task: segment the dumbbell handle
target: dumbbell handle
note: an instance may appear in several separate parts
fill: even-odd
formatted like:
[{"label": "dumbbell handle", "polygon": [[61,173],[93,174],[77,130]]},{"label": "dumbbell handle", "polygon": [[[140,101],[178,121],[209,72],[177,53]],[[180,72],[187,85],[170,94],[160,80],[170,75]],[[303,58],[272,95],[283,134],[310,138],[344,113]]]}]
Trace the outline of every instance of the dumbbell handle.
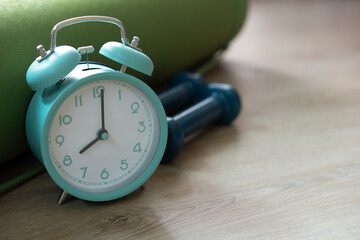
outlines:
[{"label": "dumbbell handle", "polygon": [[227,84],[223,84],[213,83],[208,86],[208,89],[211,95],[185,110],[173,116],[167,118],[168,126],[168,141],[162,163],[170,163],[180,152],[183,146],[185,138],[194,133],[202,128],[207,126],[212,123],[229,124],[234,120],[240,111],[241,107],[240,99],[235,89],[231,86]]},{"label": "dumbbell handle", "polygon": [[217,94],[212,94],[212,95],[174,116],[173,115],[173,120],[180,126],[182,131],[185,138],[189,136],[204,127],[216,121],[220,117],[223,110],[220,105],[220,101],[218,98]]},{"label": "dumbbell handle", "polygon": [[167,115],[171,115],[177,112],[187,106],[206,97],[208,95],[208,91],[207,86],[204,81],[201,75],[195,73],[181,72],[173,77],[171,81],[170,89],[163,92],[158,95],[159,98],[162,103]]}]

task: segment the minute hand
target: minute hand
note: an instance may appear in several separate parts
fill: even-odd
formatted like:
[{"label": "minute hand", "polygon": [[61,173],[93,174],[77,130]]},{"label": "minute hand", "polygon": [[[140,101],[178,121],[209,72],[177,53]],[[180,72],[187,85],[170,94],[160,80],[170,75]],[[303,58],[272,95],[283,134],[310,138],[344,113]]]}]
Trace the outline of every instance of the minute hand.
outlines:
[{"label": "minute hand", "polygon": [[105,120],[104,105],[104,89],[101,89],[101,119],[102,129],[104,132],[105,128]]}]

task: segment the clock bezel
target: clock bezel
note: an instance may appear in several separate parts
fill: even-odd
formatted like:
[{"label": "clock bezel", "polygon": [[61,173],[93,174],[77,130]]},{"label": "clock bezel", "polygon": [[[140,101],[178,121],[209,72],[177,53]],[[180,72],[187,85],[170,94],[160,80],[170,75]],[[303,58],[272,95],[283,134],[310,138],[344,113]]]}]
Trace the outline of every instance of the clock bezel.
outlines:
[{"label": "clock bezel", "polygon": [[[82,78],[70,84],[57,96],[46,117],[41,137],[41,154],[44,165],[52,179],[58,184],[58,186],[70,194],[79,198],[92,201],[106,201],[116,199],[126,195],[134,191],[147,181],[156,169],[160,162],[164,153],[167,141],[167,123],[165,111],[158,97],[150,87],[140,80],[128,74],[114,71],[115,72],[105,72],[99,73]],[[100,80],[119,80],[135,86],[145,94],[153,104],[159,120],[159,128],[160,130],[158,147],[153,158],[146,169],[140,174],[138,178],[126,186],[119,189],[107,192],[87,192],[77,188],[66,181],[57,171],[51,159],[50,155],[48,138],[52,120],[62,104],[69,96],[82,87],[88,84]]]}]

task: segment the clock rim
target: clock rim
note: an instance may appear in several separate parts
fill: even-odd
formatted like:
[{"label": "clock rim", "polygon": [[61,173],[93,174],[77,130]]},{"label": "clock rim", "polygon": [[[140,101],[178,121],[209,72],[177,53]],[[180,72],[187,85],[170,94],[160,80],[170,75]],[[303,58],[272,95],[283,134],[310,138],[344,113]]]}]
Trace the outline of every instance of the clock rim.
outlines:
[{"label": "clock rim", "polygon": [[[151,176],[159,165],[165,150],[167,142],[168,130],[166,115],[160,100],[154,91],[149,86],[139,79],[128,74],[114,71],[115,72],[107,72],[99,73],[85,77],[75,81],[59,94],[50,109],[46,117],[41,137],[41,152],[43,163],[51,178],[56,182],[58,186],[71,195],[81,199],[93,201],[107,201],[116,199],[124,196],[134,191],[143,185]],[[52,120],[58,109],[67,98],[76,91],[85,85],[100,80],[119,80],[135,86],[147,96],[154,106],[154,108],[159,120],[159,130],[160,130],[158,147],[153,158],[146,169],[142,172],[138,178],[126,186],[109,192],[87,192],[77,188],[67,182],[64,178],[60,176],[52,162],[50,155],[48,138]]]}]

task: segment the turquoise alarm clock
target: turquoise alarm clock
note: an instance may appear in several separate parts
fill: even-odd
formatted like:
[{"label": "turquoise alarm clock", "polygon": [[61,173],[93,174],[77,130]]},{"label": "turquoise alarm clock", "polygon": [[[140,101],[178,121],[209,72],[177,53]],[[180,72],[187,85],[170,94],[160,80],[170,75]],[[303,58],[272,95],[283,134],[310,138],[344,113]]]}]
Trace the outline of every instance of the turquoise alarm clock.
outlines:
[{"label": "turquoise alarm clock", "polygon": [[[141,186],[153,173],[160,162],[166,146],[168,126],[164,109],[159,99],[149,86],[137,78],[125,73],[126,66],[148,75],[152,75],[153,63],[137,46],[139,41],[139,37],[134,37],[131,43],[127,40],[124,26],[121,21],[115,18],[100,16],[83,16],[65,20],[55,25],[51,33],[51,43],[50,50],[46,51],[42,45],[37,47],[40,56],[32,63],[27,72],[26,77],[27,82],[31,89],[36,91],[29,105],[26,118],[26,133],[28,142],[33,153],[44,166],[51,177],[63,191],[58,203],[62,203],[68,194],[84,200],[97,201],[105,201],[119,198],[132,192]],[[95,50],[92,46],[80,47],[76,49],[70,46],[56,46],[57,31],[66,26],[84,22],[102,22],[115,24],[120,28],[121,42],[107,42],[101,48],[99,53],[123,65],[119,71],[115,70],[100,63],[80,62],[82,54],[87,56]]]}]

